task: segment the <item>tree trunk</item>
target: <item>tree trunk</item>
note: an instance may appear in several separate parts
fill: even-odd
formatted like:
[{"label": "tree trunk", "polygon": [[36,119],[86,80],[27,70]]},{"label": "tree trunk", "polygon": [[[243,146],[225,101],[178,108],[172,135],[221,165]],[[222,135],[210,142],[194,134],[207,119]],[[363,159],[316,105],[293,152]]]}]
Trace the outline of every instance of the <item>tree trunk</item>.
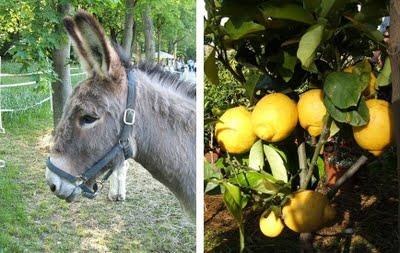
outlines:
[{"label": "tree trunk", "polygon": [[158,45],[158,53],[157,62],[160,63],[160,59],[161,59],[160,55],[161,51],[161,31],[158,31],[157,35]]},{"label": "tree trunk", "polygon": [[152,62],[154,59],[155,50],[154,37],[153,39],[154,29],[153,22],[150,15],[150,6],[147,6],[143,12],[142,15],[143,20],[144,24],[145,42],[145,48],[146,60]]},{"label": "tree trunk", "polygon": [[178,43],[177,41],[174,45],[174,53],[173,54],[175,59],[177,57],[177,53]]},{"label": "tree trunk", "polygon": [[125,20],[124,29],[124,33],[122,46],[126,53],[130,58],[131,55],[131,51],[133,35],[134,19],[134,12],[135,0],[126,0],[125,4],[126,6]]},{"label": "tree trunk", "polygon": [[139,42],[136,42],[136,60],[137,64],[139,62],[141,62],[142,58],[142,48]]},{"label": "tree trunk", "polygon": [[[389,43],[389,50],[391,63],[392,77],[392,107],[394,119],[395,138],[396,142],[397,152],[397,163],[398,189],[399,198],[400,196],[400,132],[397,130],[400,129],[400,71],[399,67],[400,53],[400,2],[395,0],[390,0],[390,28],[389,32],[390,36]],[[398,208],[398,218],[397,216],[398,233],[400,233],[400,202]]]},{"label": "tree trunk", "polygon": [[[59,48],[54,49],[52,53],[53,66],[54,70],[57,75],[58,79],[52,82],[52,92],[53,114],[53,120],[54,126],[58,126],[57,125],[61,117],[64,105],[68,97],[72,91],[70,73],[70,67],[68,63],[70,55],[70,41],[68,37],[63,45],[62,43]],[[68,3],[57,6],[57,8],[60,15],[63,16],[67,15],[70,9],[70,4]],[[65,33],[63,27],[60,25],[57,29],[59,33]]]},{"label": "tree trunk", "polygon": [[173,56],[174,50],[174,42],[173,41],[169,41],[168,44],[168,53],[172,54]]},{"label": "tree trunk", "polygon": [[114,28],[110,28],[110,38],[112,42],[116,43],[118,42],[117,39],[117,33],[115,29]]},{"label": "tree trunk", "polygon": [[131,56],[132,58],[132,54],[136,53],[137,47],[137,43],[135,42],[136,38],[136,32],[137,26],[135,22],[132,30],[132,36],[131,51]]}]

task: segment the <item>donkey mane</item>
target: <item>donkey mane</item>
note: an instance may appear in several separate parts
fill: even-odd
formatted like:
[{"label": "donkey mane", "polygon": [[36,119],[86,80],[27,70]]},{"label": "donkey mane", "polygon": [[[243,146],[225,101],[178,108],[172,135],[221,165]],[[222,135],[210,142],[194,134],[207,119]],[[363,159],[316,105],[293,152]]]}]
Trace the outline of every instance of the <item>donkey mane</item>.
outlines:
[{"label": "donkey mane", "polygon": [[133,65],[126,54],[122,48],[119,44],[113,43],[113,45],[121,61],[127,72],[134,69],[137,69],[144,72],[148,74],[149,78],[154,80],[161,84],[166,85],[170,88],[174,89],[180,94],[190,99],[196,99],[196,87],[194,83],[188,82],[180,79],[179,74],[169,72],[162,69],[160,64],[157,64],[149,62],[142,62],[138,64]]}]

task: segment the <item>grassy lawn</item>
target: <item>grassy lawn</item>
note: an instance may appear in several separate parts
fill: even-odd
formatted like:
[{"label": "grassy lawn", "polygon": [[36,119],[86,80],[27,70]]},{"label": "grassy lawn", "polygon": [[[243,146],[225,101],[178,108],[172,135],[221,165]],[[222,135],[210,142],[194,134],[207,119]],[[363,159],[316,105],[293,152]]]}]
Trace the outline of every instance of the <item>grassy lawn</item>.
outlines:
[{"label": "grassy lawn", "polygon": [[[0,252],[139,252],[195,252],[195,227],[184,215],[176,198],[162,185],[151,177],[149,173],[140,166],[132,161],[128,173],[127,198],[126,202],[114,203],[107,199],[108,184],[105,185],[100,195],[94,200],[82,199],[78,202],[69,204],[51,194],[45,182],[44,174],[47,151],[42,144],[44,137],[49,135],[53,128],[49,102],[40,106],[20,113],[3,113],[3,123],[6,133],[0,135],[0,159],[6,160],[6,167],[0,170]],[[26,95],[32,95],[31,91],[25,90]],[[10,93],[15,98],[15,94]]]}]

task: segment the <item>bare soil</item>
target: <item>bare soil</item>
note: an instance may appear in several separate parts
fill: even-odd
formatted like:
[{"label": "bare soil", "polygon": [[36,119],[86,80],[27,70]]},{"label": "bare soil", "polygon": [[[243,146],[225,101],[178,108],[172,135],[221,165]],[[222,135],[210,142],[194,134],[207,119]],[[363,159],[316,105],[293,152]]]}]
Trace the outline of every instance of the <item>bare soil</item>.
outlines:
[{"label": "bare soil", "polygon": [[[315,252],[334,253],[334,252],[385,253],[398,252],[399,246],[397,231],[397,210],[398,202],[396,173],[395,169],[375,170],[369,170],[363,167],[355,177],[338,192],[333,201],[338,212],[335,224],[316,232],[313,241]],[[205,246],[206,252],[238,252],[239,244],[239,234],[237,225],[226,209],[221,195],[206,195],[204,199],[205,203]],[[245,225],[247,252],[299,252],[299,235],[286,228],[279,237],[270,239],[260,233],[258,226],[259,213],[247,209]]]}]

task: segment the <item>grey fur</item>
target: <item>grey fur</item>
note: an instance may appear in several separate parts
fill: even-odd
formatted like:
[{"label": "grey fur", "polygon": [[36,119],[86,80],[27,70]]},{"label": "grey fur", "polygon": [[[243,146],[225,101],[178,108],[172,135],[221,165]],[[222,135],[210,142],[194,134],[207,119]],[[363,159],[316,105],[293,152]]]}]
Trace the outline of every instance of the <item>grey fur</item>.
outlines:
[{"label": "grey fur", "polygon": [[[93,68],[89,78],[76,87],[65,105],[63,114],[54,134],[54,143],[51,151],[52,155],[61,156],[68,160],[71,167],[64,169],[71,174],[80,175],[88,167],[103,156],[118,140],[118,136],[121,130],[123,113],[126,106],[127,88],[126,71],[134,71],[136,80],[136,120],[131,142],[136,154],[135,160],[143,165],[154,177],[165,185],[174,193],[191,216],[195,215],[195,194],[196,182],[195,178],[196,144],[195,131],[196,133],[195,86],[180,80],[174,75],[161,71],[156,65],[144,64],[134,67],[125,59],[119,49],[110,46],[105,52],[109,52],[110,64],[108,72],[98,73],[105,70]],[[90,115],[100,118],[92,128],[85,128],[79,123],[84,115]],[[110,163],[109,167],[115,168],[121,166],[124,158],[120,155]],[[71,22],[71,31],[79,35],[82,31]],[[80,13],[93,24],[93,17],[81,11]],[[93,36],[105,36],[93,29],[89,34]],[[84,56],[93,52],[80,53],[81,61],[88,61]],[[106,42],[106,46],[110,45],[107,38],[100,38]],[[103,63],[105,59],[97,59]],[[82,43],[78,41],[75,45]]]}]

